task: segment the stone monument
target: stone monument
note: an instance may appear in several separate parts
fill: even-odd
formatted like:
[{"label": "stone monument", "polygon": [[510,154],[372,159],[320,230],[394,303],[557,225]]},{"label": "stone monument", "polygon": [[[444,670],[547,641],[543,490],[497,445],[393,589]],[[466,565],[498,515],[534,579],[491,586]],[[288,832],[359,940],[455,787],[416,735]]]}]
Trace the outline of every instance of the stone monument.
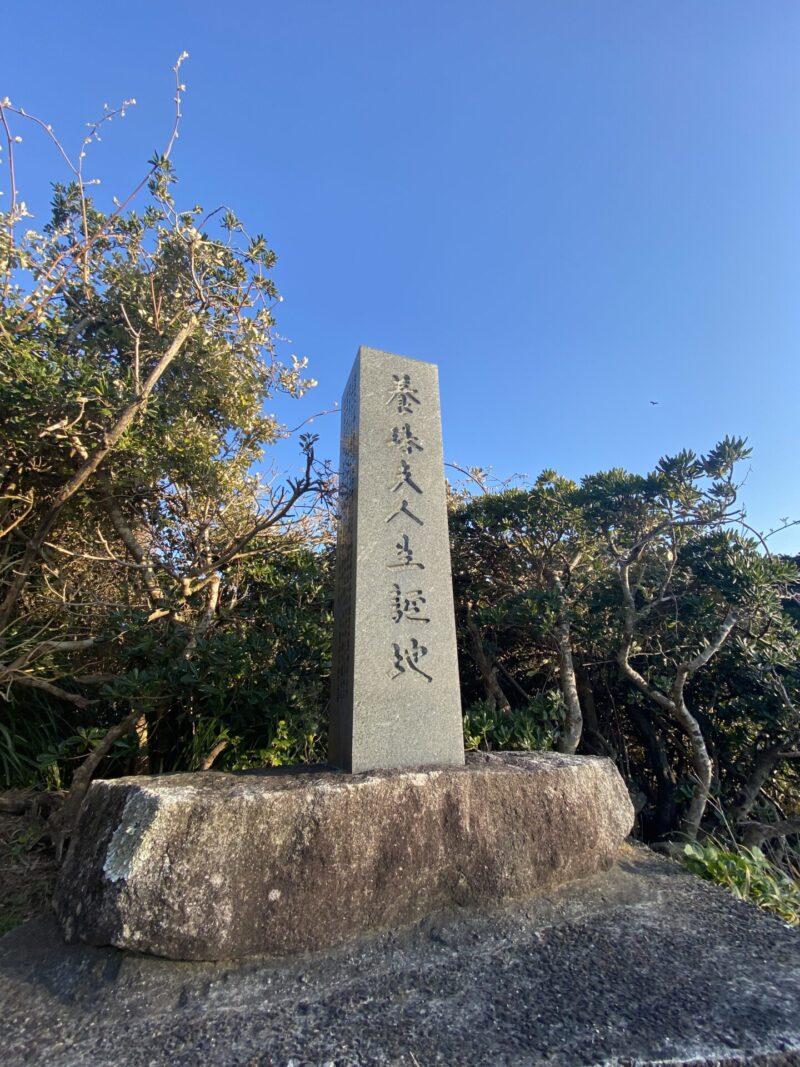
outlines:
[{"label": "stone monument", "polygon": [[181,959],[212,960],[319,949],[376,930],[395,928],[451,907],[495,905],[590,874],[612,864],[634,815],[625,784],[611,760],[549,753],[463,753],[436,366],[361,347],[344,396],[340,520],[330,758],[342,768],[296,767],[283,774],[206,772],[95,781],[88,791],[53,902],[65,938]]},{"label": "stone monument", "polygon": [[330,735],[330,762],[352,772],[434,764],[463,765],[464,752],[447,520],[437,365],[361,346],[344,392],[342,406],[339,512]]}]

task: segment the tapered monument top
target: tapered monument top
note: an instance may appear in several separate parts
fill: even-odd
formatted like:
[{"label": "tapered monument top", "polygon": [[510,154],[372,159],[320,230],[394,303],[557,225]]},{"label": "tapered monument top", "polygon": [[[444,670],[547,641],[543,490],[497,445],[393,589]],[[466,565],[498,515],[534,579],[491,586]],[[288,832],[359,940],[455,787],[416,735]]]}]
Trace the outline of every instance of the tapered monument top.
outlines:
[{"label": "tapered monument top", "polygon": [[353,772],[385,768],[464,763],[464,753],[446,506],[437,365],[361,346],[344,392],[342,403],[340,481],[330,738],[330,761]]}]

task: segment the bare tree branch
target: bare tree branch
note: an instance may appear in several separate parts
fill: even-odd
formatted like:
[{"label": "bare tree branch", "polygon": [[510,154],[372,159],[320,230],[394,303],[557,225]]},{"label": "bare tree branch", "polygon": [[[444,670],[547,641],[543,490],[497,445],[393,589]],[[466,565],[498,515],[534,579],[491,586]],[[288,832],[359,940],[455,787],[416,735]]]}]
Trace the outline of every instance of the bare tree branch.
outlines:
[{"label": "bare tree branch", "polygon": [[97,702],[76,694],[67,692],[60,687],[40,677],[20,672],[14,671],[10,673],[11,683],[41,690],[57,698],[71,703],[79,708],[84,709]]},{"label": "bare tree branch", "polygon": [[57,857],[60,861],[65,841],[73,832],[82,803],[97,767],[109,752],[117,740],[133,730],[140,716],[140,712],[136,711],[127,715],[108,731],[83,762],[74,775],[68,796],[62,808],[52,816],[48,823],[48,830],[56,847]]},{"label": "bare tree branch", "polygon": [[745,822],[741,824],[743,831],[743,843],[750,847],[761,845],[764,841],[769,839],[800,834],[800,819],[790,819],[772,823],[762,823],[754,821]]}]

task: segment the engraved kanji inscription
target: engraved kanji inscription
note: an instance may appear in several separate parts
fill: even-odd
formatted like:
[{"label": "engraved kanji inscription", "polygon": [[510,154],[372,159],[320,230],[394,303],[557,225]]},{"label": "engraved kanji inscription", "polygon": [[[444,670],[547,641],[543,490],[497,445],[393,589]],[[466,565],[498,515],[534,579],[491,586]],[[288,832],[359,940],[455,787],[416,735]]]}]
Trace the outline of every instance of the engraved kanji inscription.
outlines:
[{"label": "engraved kanji inscription", "polygon": [[424,521],[414,514],[410,509],[409,502],[407,499],[403,499],[400,508],[386,519],[386,523],[390,523],[401,515],[404,515],[411,519],[419,525],[424,526]]},{"label": "engraved kanji inscription", "polygon": [[391,678],[395,679],[409,670],[423,677],[429,683],[433,681],[432,676],[426,673],[419,665],[419,661],[428,654],[428,649],[415,638],[411,638],[410,647],[404,647],[397,643],[393,643],[394,668],[395,672]]},{"label": "engraved kanji inscription", "polygon": [[420,400],[417,395],[418,390],[411,385],[411,376],[407,374],[399,375],[394,374],[393,379],[393,390],[387,402],[387,406],[395,403],[397,412],[409,414],[414,411],[412,404],[420,405]]},{"label": "engraved kanji inscription", "polygon": [[404,619],[409,622],[416,622],[429,623],[431,619],[423,614],[423,606],[427,602],[421,589],[403,591],[398,583],[394,583],[392,587],[391,601],[392,609],[392,621],[398,623]]},{"label": "engraved kanji inscription", "polygon": [[397,476],[399,480],[392,488],[392,492],[396,492],[406,486],[407,486],[422,496],[423,490],[414,479],[412,473],[410,465],[407,460],[402,460]]},{"label": "engraved kanji inscription", "polygon": [[422,452],[424,450],[419,438],[414,434],[411,427],[408,423],[404,423],[402,427],[394,426],[391,432],[391,444],[397,447],[399,451],[403,452],[408,455],[412,455],[415,451]]},{"label": "engraved kanji inscription", "polygon": [[386,565],[390,568],[413,568],[424,569],[424,564],[414,559],[414,551],[410,543],[410,538],[408,534],[403,534],[400,541],[395,544],[397,561]]}]

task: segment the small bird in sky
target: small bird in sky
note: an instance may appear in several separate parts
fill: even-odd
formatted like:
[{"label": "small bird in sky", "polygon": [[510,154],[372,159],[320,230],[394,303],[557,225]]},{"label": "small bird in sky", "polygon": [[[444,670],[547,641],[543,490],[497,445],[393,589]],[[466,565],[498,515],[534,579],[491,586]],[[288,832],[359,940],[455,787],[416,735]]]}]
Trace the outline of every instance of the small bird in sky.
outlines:
[{"label": "small bird in sky", "polygon": [[657,401],[650,400],[649,403],[652,405],[656,406],[660,403]]}]

